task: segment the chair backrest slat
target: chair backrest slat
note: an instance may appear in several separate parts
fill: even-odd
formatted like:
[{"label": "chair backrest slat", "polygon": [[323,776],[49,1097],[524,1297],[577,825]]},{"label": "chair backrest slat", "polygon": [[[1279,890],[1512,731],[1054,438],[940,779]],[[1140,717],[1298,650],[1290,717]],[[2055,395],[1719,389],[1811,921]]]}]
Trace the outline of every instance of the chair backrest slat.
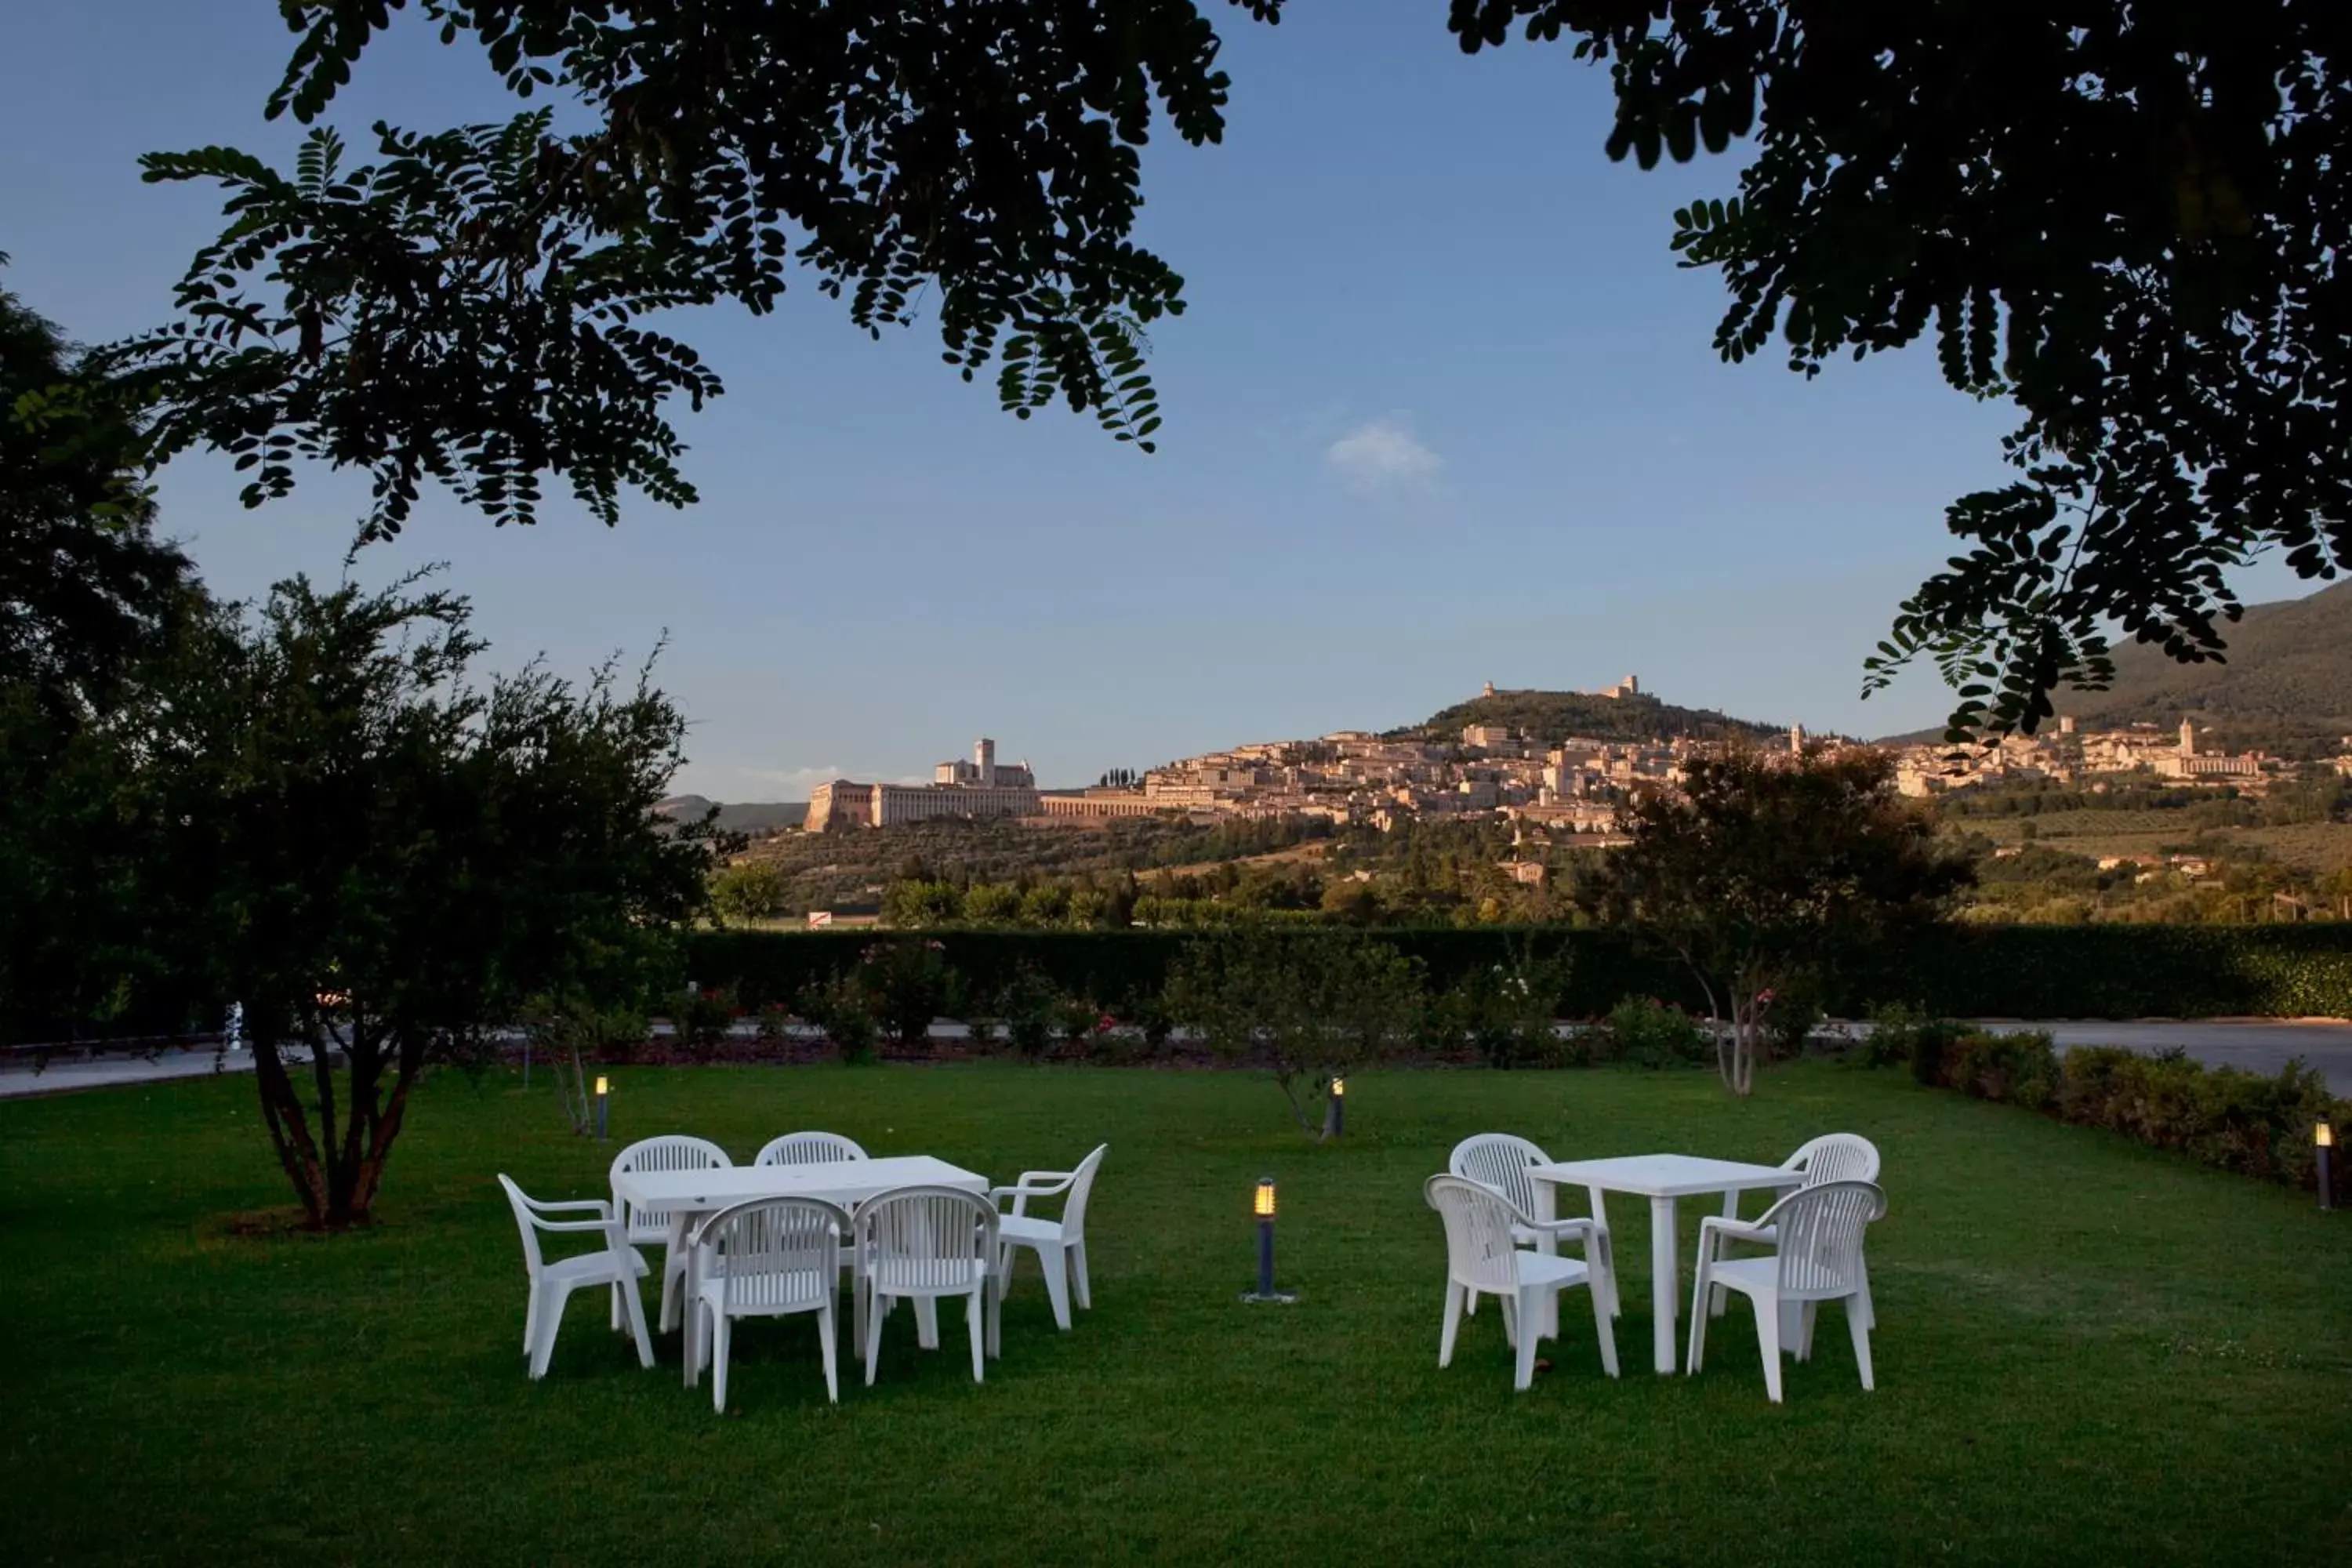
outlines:
[{"label": "chair backrest slat", "polygon": [[1853,1133],[1831,1133],[1809,1141],[1784,1162],[1783,1169],[1801,1170],[1808,1186],[1833,1181],[1876,1181],[1881,1164],[1879,1151],[1867,1140]]},{"label": "chair backrest slat", "polygon": [[1097,1173],[1108,1152],[1108,1144],[1103,1144],[1091,1151],[1076,1169],[1060,1221],[1065,1241],[1083,1240],[1086,1215],[1092,1187]]},{"label": "chair backrest slat", "polygon": [[1442,1218],[1447,1240],[1449,1274],[1452,1279],[1485,1291],[1506,1295],[1517,1289],[1517,1268],[1512,1226],[1528,1216],[1489,1185],[1466,1177],[1447,1174],[1432,1176],[1424,1184],[1424,1198]]},{"label": "chair backrest slat", "polygon": [[1448,1172],[1497,1191],[1522,1213],[1533,1214],[1538,1206],[1532,1179],[1528,1173],[1532,1166],[1552,1163],[1545,1152],[1527,1139],[1502,1133],[1476,1134],[1459,1142],[1449,1156]]},{"label": "chair backrest slat", "polygon": [[884,1295],[969,1289],[992,1265],[997,1245],[997,1212],[987,1199],[960,1188],[922,1185],[887,1190],[862,1203],[855,1213],[858,1254],[876,1290]]},{"label": "chair backrest slat", "polygon": [[1798,1189],[1773,1205],[1757,1223],[1776,1226],[1778,1241],[1778,1283],[1783,1290],[1804,1292],[1845,1292],[1859,1284],[1859,1266],[1865,1227],[1885,1214],[1885,1194],[1875,1184],[1863,1180],[1829,1181]]},{"label": "chair backrest slat", "polygon": [[780,1164],[821,1163],[866,1160],[869,1156],[860,1145],[845,1136],[820,1131],[805,1131],[783,1134],[762,1146],[755,1159],[755,1166],[762,1167]]},{"label": "chair backrest slat", "polygon": [[[611,1165],[610,1176],[615,1179],[627,1173],[698,1170],[732,1167],[732,1161],[723,1149],[710,1141],[688,1135],[667,1135],[638,1141],[622,1150]],[[635,1208],[624,1202],[615,1184],[613,1194],[615,1211],[630,1241],[662,1241],[671,1216],[669,1211],[652,1208]]]},{"label": "chair backrest slat", "polygon": [[846,1211],[824,1200],[800,1197],[759,1200],[726,1209],[706,1220],[698,1234],[706,1250],[706,1274],[721,1281],[722,1310],[732,1315],[786,1310],[820,1304],[837,1289],[841,1243],[851,1223]]},{"label": "chair backrest slat", "polygon": [[520,1232],[528,1275],[535,1282],[544,1266],[542,1254],[531,1212],[520,1189],[509,1177],[500,1173],[498,1178],[509,1199]]}]

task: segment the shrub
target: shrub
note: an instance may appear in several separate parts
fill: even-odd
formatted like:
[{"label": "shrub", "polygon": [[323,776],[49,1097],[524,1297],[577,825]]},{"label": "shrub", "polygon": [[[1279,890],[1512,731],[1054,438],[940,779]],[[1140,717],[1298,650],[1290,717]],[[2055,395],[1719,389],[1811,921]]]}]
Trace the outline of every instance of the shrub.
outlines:
[{"label": "shrub", "polygon": [[1951,1042],[1969,1031],[1966,1025],[1935,1017],[1912,1004],[1898,1002],[1874,1008],[1869,1015],[1870,1029],[1860,1052],[1861,1064],[1872,1068],[1908,1065],[1921,1082],[1932,1085],[1940,1079],[1941,1057]]},{"label": "shrub", "polygon": [[1059,993],[1051,981],[1036,970],[1024,965],[999,992],[994,1009],[1003,1020],[1008,1041],[1022,1058],[1034,1062],[1043,1058],[1052,1045]]},{"label": "shrub", "polygon": [[719,986],[698,989],[688,997],[674,1021],[681,1043],[689,1047],[709,1047],[725,1041],[735,1020],[742,1016],[742,1008],[736,1004],[732,986]]},{"label": "shrub", "polygon": [[1198,939],[1187,951],[1169,985],[1169,1010],[1226,1060],[1264,1068],[1280,1088],[1302,1130],[1318,1138],[1328,1136],[1328,1099],[1333,1078],[1392,1058],[1408,1047],[1421,1029],[1423,998],[1421,966],[1389,945],[1343,928],[1325,928],[1275,942],[1260,932],[1233,932]]},{"label": "shrub", "polygon": [[2045,1031],[1995,1032],[1969,1031],[1952,1040],[1942,1055],[1944,1082],[1975,1097],[2041,1110],[2053,1100],[2061,1071],[2053,1037]]},{"label": "shrub", "polygon": [[861,952],[854,980],[871,1016],[902,1047],[916,1047],[927,1041],[933,1020],[956,1011],[958,997],[964,989],[958,974],[946,958],[944,942],[918,936],[903,936],[872,943]]},{"label": "shrub", "polygon": [[871,997],[854,976],[842,976],[810,986],[802,996],[799,1012],[820,1028],[845,1063],[861,1064],[874,1060],[878,1030]]},{"label": "shrub", "polygon": [[1484,968],[1466,971],[1429,1002],[1433,1028],[1439,1044],[1449,1051],[1467,1043],[1487,1065],[1501,1068],[1558,1064],[1562,1055],[1554,1025],[1559,1001],[1567,989],[1570,967],[1564,950],[1540,952],[1531,940],[1513,943],[1500,961]]},{"label": "shrub", "polygon": [[2267,1078],[2231,1068],[2208,1068],[2177,1049],[2148,1057],[2116,1047],[2076,1047],[2059,1058],[2047,1034],[1968,1032],[1954,1040],[1943,1058],[1944,1083],[1965,1093],[2046,1111],[2069,1122],[2105,1129],[2157,1149],[2175,1152],[2215,1167],[2260,1178],[2308,1186],[2316,1179],[2310,1129],[2321,1118],[2342,1119],[2349,1107],[2332,1100],[2320,1073],[2296,1061]]},{"label": "shrub", "polygon": [[1629,997],[1621,1000],[1608,1016],[1609,1056],[1650,1069],[1705,1065],[1714,1061],[1715,1043],[1706,1027],[1679,1007],[1653,998]]},{"label": "shrub", "polygon": [[1814,1031],[1826,1016],[1823,985],[1814,977],[1801,973],[1780,984],[1764,1009],[1762,1020],[1761,1058],[1768,1062],[1790,1060],[1802,1056]]},{"label": "shrub", "polygon": [[646,1021],[642,1016],[625,1010],[604,1010],[575,998],[567,1002],[541,995],[527,1002],[523,1021],[533,1051],[552,1071],[558,1085],[558,1100],[574,1134],[585,1136],[593,1127],[590,1064],[627,1059],[647,1035]]},{"label": "shrub", "polygon": [[1084,1058],[1097,1040],[1109,1031],[1112,1022],[1102,1007],[1090,998],[1078,994],[1064,994],[1056,996],[1052,1008],[1053,1026],[1066,1054],[1074,1058]]}]

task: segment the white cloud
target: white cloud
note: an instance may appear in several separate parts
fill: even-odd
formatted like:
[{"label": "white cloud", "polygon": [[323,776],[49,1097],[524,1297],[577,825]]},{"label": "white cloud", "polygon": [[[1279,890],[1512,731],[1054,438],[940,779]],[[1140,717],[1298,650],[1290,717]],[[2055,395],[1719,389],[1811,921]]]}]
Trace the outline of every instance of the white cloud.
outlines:
[{"label": "white cloud", "polygon": [[776,786],[787,791],[787,798],[797,798],[818,784],[844,777],[844,771],[836,765],[827,765],[784,770],[757,769],[740,770],[740,777],[764,784]]},{"label": "white cloud", "polygon": [[1433,481],[1444,466],[1442,458],[1415,436],[1403,415],[1390,415],[1363,423],[1333,441],[1324,452],[1328,467],[1347,489],[1360,495],[1376,498],[1398,495],[1423,489]]}]

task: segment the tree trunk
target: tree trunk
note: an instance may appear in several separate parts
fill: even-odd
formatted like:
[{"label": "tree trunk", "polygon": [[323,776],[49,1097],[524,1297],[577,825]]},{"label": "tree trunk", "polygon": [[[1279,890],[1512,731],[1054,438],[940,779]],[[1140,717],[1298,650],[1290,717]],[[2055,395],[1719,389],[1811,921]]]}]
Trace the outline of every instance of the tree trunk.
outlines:
[{"label": "tree trunk", "polygon": [[265,1120],[280,1162],[312,1228],[324,1228],[330,1205],[329,1193],[315,1142],[292,1079],[278,1054],[278,1042],[266,1022],[256,1030],[252,1042],[257,1087]]},{"label": "tree trunk", "polygon": [[[397,1042],[394,1083],[388,1100],[378,1110],[374,1088],[382,1070],[380,1058],[371,1068],[371,1087],[364,1101],[371,1128],[363,1152],[355,1149],[351,1205],[354,1223],[366,1224],[372,1217],[373,1202],[380,1187],[390,1149],[403,1127],[406,1100],[425,1060],[425,1039],[412,1029],[400,1028],[393,1031]],[[362,1100],[354,1092],[354,1121]]]},{"label": "tree trunk", "polygon": [[559,1070],[559,1090],[568,1120],[575,1135],[585,1136],[591,1124],[584,1059],[576,1036],[570,1047],[571,1076],[568,1082],[563,1081]]},{"label": "tree trunk", "polygon": [[1295,1120],[1304,1131],[1319,1142],[1328,1137],[1328,1124],[1308,1115],[1307,1101],[1303,1100],[1298,1090],[1298,1073],[1294,1069],[1276,1068],[1274,1075],[1278,1085],[1283,1090]]},{"label": "tree trunk", "polygon": [[1727,1088],[1738,1092],[1736,1082],[1736,1030],[1733,1043],[1727,1046],[1715,989],[1690,952],[1685,952],[1680,954],[1707,999],[1709,1033],[1717,1053],[1719,1076]]},{"label": "tree trunk", "polygon": [[318,1118],[315,1127],[302,1102],[296,1080],[278,1055],[278,1042],[255,1029],[251,1040],[260,1101],[273,1143],[310,1228],[331,1230],[367,1225],[390,1149],[400,1130],[408,1092],[423,1062],[423,1043],[403,1040],[389,1102],[381,1104],[384,1034],[356,1022],[342,1043],[351,1076],[344,1123],[338,1133],[331,1055],[336,1038],[315,1018],[309,1029]]},{"label": "tree trunk", "polygon": [[1735,994],[1732,1003],[1732,1070],[1728,1086],[1736,1096],[1745,1098],[1752,1094],[1755,1056],[1755,1036],[1758,1005],[1752,996],[1743,998]]}]

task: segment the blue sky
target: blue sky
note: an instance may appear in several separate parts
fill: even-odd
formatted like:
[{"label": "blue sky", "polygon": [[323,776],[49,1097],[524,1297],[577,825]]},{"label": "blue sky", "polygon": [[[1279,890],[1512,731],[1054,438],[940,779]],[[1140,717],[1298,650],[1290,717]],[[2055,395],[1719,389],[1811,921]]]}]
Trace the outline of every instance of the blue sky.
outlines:
[{"label": "blue sky", "polygon": [[[1648,173],[1606,162],[1607,79],[1550,46],[1462,58],[1444,30],[1443,0],[1300,0],[1277,29],[1220,15],[1235,100],[1224,144],[1193,152],[1164,132],[1148,153],[1143,237],[1187,277],[1188,314],[1157,330],[1153,361],[1168,420],[1156,458],[1118,447],[1066,413],[1016,423],[941,366],[928,326],[872,343],[803,279],[772,319],[713,310],[671,319],[727,379],[729,395],[681,423],[701,504],[681,514],[640,500],[614,531],[559,506],[534,530],[498,530],[444,499],[355,568],[370,582],[443,561],[506,666],[541,651],[570,671],[670,638],[658,675],[696,721],[683,785],[728,799],[799,796],[821,776],[908,777],[986,732],[1057,784],[1234,742],[1412,721],[1492,680],[1504,687],[1599,687],[1632,671],[1667,699],[1822,729],[1880,734],[1937,721],[1947,697],[1927,672],[1863,704],[1858,668],[1900,597],[1947,554],[1943,505],[2004,475],[1995,445],[2008,417],[1945,390],[1927,351],[1841,367],[1809,384],[1768,361],[1730,368],[1708,346],[1723,297],[1713,275],[1678,270],[1665,247],[1674,206],[1732,189],[1738,155]],[[189,253],[218,228],[210,191],[141,185],[138,153],[220,142],[281,155],[295,133],[259,116],[289,44],[269,0],[98,0],[22,9],[0,64],[0,282],[88,342],[155,324]],[[294,570],[336,578],[363,492],[346,478],[313,476],[288,500],[246,512],[225,463],[197,457],[164,476],[165,519],[219,592],[251,596]],[[425,128],[509,112],[477,51],[442,48],[412,16],[362,62],[333,120],[358,142],[373,118]],[[2294,591],[2267,571],[2246,584],[2261,598]]]}]

